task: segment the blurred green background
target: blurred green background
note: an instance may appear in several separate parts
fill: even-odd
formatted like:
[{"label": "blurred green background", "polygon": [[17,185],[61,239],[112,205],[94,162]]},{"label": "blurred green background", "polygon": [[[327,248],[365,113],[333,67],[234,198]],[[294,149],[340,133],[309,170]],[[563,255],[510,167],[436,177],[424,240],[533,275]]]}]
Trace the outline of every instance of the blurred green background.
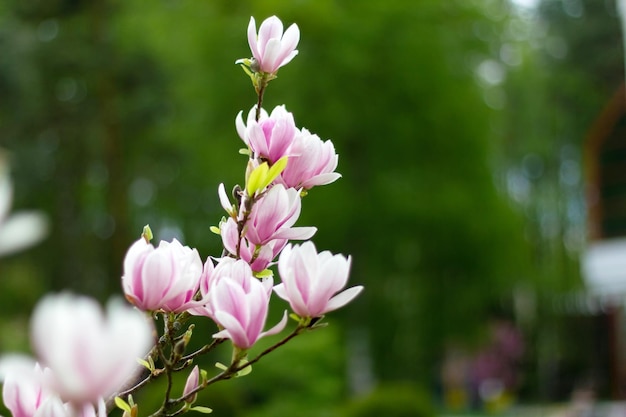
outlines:
[{"label": "blurred green background", "polygon": [[[44,292],[66,289],[104,299],[120,293],[121,264],[125,251],[149,222],[158,240],[177,237],[206,256],[220,254],[220,239],[208,230],[222,217],[216,186],[223,181],[228,189],[242,181],[246,158],[237,153],[242,144],[234,129],[235,115],[255,104],[254,89],[234,60],[250,56],[245,30],[251,15],[259,22],[275,13],[287,25],[296,22],[301,29],[300,53],[268,87],[264,107],[286,104],[299,125],[335,143],[343,178],[331,185],[313,189],[305,199],[299,225],[316,225],[316,247],[353,256],[350,282],[367,288],[353,304],[329,317],[330,328],[302,338],[258,364],[250,376],[209,389],[204,402],[222,416],[428,416],[435,410],[497,410],[513,403],[563,401],[586,372],[606,369],[594,361],[586,336],[596,331],[594,320],[577,312],[567,314],[553,306],[560,297],[583,287],[577,262],[585,241],[582,145],[590,126],[623,79],[622,37],[615,2],[596,0],[543,0],[531,6],[501,0],[263,0],[4,0],[0,5],[0,146],[10,151],[16,209],[35,208],[44,211],[53,225],[47,240],[30,250],[0,260],[0,351],[28,350],[28,314]],[[599,386],[599,397],[611,398],[609,383]],[[480,382],[499,381],[491,390]],[[286,306],[275,299],[277,315]]]}]

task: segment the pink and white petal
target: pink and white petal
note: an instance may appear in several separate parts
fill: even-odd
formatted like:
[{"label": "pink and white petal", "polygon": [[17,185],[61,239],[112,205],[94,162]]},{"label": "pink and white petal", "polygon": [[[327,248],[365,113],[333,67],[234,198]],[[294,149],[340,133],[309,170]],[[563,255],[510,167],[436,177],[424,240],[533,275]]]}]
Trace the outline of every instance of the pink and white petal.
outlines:
[{"label": "pink and white petal", "polygon": [[[225,277],[216,284],[211,292],[211,302],[214,308],[216,316],[218,312],[225,312],[233,316],[242,325],[246,325],[248,314],[248,309],[245,300],[245,294],[243,288],[237,283],[227,277]],[[224,323],[223,327],[227,327]]]},{"label": "pink and white petal", "polygon": [[249,145],[253,152],[263,155],[268,155],[269,151],[265,133],[262,126],[256,122],[248,124],[246,131],[246,135]]},{"label": "pink and white petal", "polygon": [[296,50],[292,52],[279,63],[279,67],[285,66],[287,64],[298,54],[298,51]]},{"label": "pink and white petal", "polygon": [[237,225],[234,219],[230,218],[225,222],[220,225],[220,234],[222,238],[222,243],[225,249],[231,254],[235,255],[237,251],[237,245],[239,238],[239,234]]},{"label": "pink and white petal", "polygon": [[41,406],[37,409],[32,417],[68,417],[72,416],[72,414],[63,403],[59,397],[55,396],[50,396],[43,402]]},{"label": "pink and white petal", "polygon": [[350,264],[350,259],[346,259],[341,255],[334,255],[332,258],[322,263],[318,276],[321,277],[321,281],[325,287],[328,287],[331,292],[328,296],[330,296],[346,286],[349,274]]},{"label": "pink and white petal", "polygon": [[316,175],[305,181],[300,184],[303,189],[309,189],[315,186],[327,185],[334,182],[342,176],[341,174],[332,172],[334,173],[328,173]]},{"label": "pink and white petal", "polygon": [[309,311],[305,297],[308,293],[309,289],[305,289],[304,295],[300,290],[300,286],[298,282],[298,277],[296,276],[296,272],[293,268],[289,268],[284,276],[280,275],[283,282],[284,293],[280,288],[279,291],[283,292],[285,297],[284,297],[279,293],[276,294],[288,301],[293,311],[302,316],[309,316],[308,311]]},{"label": "pink and white petal", "polygon": [[273,275],[272,276],[266,277],[262,279],[260,281],[264,288],[268,297],[272,296],[271,295],[272,290],[274,286],[273,285],[274,280]]},{"label": "pink and white petal", "polygon": [[309,239],[316,233],[317,229],[316,227],[293,227],[289,228],[285,228],[278,231],[272,236],[272,240],[276,239],[299,240],[305,240]]},{"label": "pink and white petal", "polygon": [[143,303],[147,309],[158,309],[162,300],[169,289],[171,285],[171,279],[174,267],[171,261],[170,256],[162,251],[153,251],[146,256],[143,266],[141,274],[144,291]]},{"label": "pink and white petal", "polygon": [[260,60],[260,55],[258,49],[257,38],[256,25],[254,17],[251,17],[248,25],[247,32],[248,41],[252,54],[255,59]]},{"label": "pink and white petal", "polygon": [[240,111],[236,117],[235,121],[236,129],[237,133],[244,143],[248,144],[248,142],[246,138],[246,126],[243,121],[243,111]]},{"label": "pink and white petal", "polygon": [[278,70],[280,63],[279,61],[281,48],[281,44],[280,39],[272,38],[266,44],[263,53],[261,68],[262,71],[270,73],[274,73]]},{"label": "pink and white petal", "polygon": [[275,38],[280,39],[283,34],[283,25],[281,21],[276,16],[272,16],[264,20],[261,25],[258,32],[258,50],[260,55],[263,56],[265,55],[265,46],[271,39]]},{"label": "pink and white petal", "polygon": [[237,346],[244,349],[250,347],[245,330],[240,322],[233,316],[223,311],[215,311],[215,320],[225,329],[213,335],[214,338],[229,338]]},{"label": "pink and white petal", "polygon": [[281,40],[282,48],[282,54],[283,56],[281,60],[284,62],[285,59],[294,52],[297,53],[296,48],[300,39],[300,32],[298,27],[295,23],[290,25],[284,33]]},{"label": "pink and white petal", "polygon": [[322,314],[335,310],[342,307],[351,301],[363,290],[363,286],[356,286],[345,290],[331,298],[327,304]]},{"label": "pink and white petal", "polygon": [[273,289],[277,296],[286,301],[289,301],[289,298],[285,288],[284,283],[274,285]]},{"label": "pink and white petal", "polygon": [[287,312],[285,309],[282,319],[274,326],[270,329],[260,334],[259,338],[276,334],[281,332],[286,326],[288,318]]}]

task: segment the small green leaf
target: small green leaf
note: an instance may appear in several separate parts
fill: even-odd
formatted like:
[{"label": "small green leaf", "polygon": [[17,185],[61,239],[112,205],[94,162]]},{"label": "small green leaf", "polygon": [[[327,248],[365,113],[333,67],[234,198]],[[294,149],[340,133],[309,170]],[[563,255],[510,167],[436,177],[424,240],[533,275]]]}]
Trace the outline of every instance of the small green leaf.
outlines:
[{"label": "small green leaf", "polygon": [[[251,373],[252,371],[252,367],[253,366],[249,365],[239,370],[235,375],[235,377],[240,377],[245,376]],[[238,361],[237,366],[238,367],[242,365],[249,363],[245,355],[243,358]]]},{"label": "small green leaf", "polygon": [[213,410],[211,408],[200,406],[193,406],[195,407],[191,407],[190,410],[196,411],[201,413],[208,414],[212,413]]},{"label": "small green leaf", "polygon": [[288,160],[288,156],[283,156],[277,161],[272,165],[267,174],[266,179],[266,183],[263,188],[270,184],[278,175],[280,175],[287,165]]},{"label": "small green leaf", "polygon": [[265,278],[272,277],[273,275],[273,271],[269,269],[265,269],[257,273],[255,273],[255,276],[258,278]]},{"label": "small green leaf", "polygon": [[225,371],[229,368],[227,366],[219,362],[216,362],[215,365],[215,367],[223,371]]},{"label": "small green leaf", "polygon": [[139,358],[136,359],[139,364],[147,368],[148,370],[153,371],[154,368],[153,367],[149,362],[143,359]]},{"label": "small green leaf", "polygon": [[151,230],[149,225],[145,225],[143,229],[142,234],[141,236],[145,239],[148,244],[153,238],[153,234]]},{"label": "small green leaf", "polygon": [[263,184],[268,174],[269,169],[267,162],[263,162],[263,163],[256,167],[252,171],[248,177],[247,181],[246,190],[249,196],[253,196],[256,192],[264,188]]},{"label": "small green leaf", "polygon": [[220,229],[218,227],[214,226],[210,226],[210,231],[217,235],[220,235],[221,233]]},{"label": "small green leaf", "polygon": [[116,396],[114,400],[117,407],[126,412],[130,414],[131,412],[131,406],[119,396]]},{"label": "small green leaf", "polygon": [[251,373],[252,371],[252,367],[253,366],[249,365],[247,366],[236,373],[236,377],[242,377],[247,375]]}]

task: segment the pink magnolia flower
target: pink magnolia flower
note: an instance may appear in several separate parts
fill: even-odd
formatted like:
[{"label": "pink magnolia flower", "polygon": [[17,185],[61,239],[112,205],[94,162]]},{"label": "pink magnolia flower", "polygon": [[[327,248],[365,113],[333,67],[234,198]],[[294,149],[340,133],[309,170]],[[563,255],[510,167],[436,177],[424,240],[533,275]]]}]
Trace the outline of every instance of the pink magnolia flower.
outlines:
[{"label": "pink magnolia flower", "polygon": [[309,239],[318,230],[314,227],[292,227],[299,217],[301,208],[301,201],[299,191],[293,188],[287,189],[281,184],[277,184],[270,189],[253,207],[248,221],[245,226],[245,236],[250,243],[262,246],[275,239],[302,240]]},{"label": "pink magnolia flower", "polygon": [[[78,410],[78,417],[107,417],[106,404],[103,398],[100,398],[96,405],[89,404],[85,404],[80,408]],[[67,417],[75,417],[72,413]]]},{"label": "pink magnolia flower", "polygon": [[257,340],[265,336],[275,334],[283,330],[287,321],[286,311],[280,322],[268,331],[263,332],[267,316],[270,294],[262,283],[254,277],[242,283],[228,278],[218,280],[211,292],[211,302],[214,309],[215,319],[223,330],[213,335],[214,338],[229,338],[235,346],[243,350],[248,349],[254,345]]},{"label": "pink magnolia flower", "polygon": [[286,245],[288,241],[287,239],[275,239],[262,246],[254,245],[244,238],[240,247],[240,254],[241,258],[248,263],[254,272],[259,272],[263,271],[273,264],[272,262],[280,252]]},{"label": "pink magnolia flower", "polygon": [[256,245],[252,243],[245,237],[240,239],[239,236],[237,224],[234,219],[230,218],[220,225],[220,233],[224,247],[232,256],[237,256],[237,246],[239,243],[239,257],[247,263],[248,263],[254,272],[261,272],[270,266],[275,258],[288,242],[286,239],[278,239],[272,240],[264,245]]},{"label": "pink magnolia flower", "polygon": [[248,116],[247,124],[244,124],[242,113],[240,111],[236,118],[236,126],[238,133],[241,138],[250,148],[253,151],[255,158],[262,158],[273,164],[282,157],[289,154],[289,150],[297,132],[294,119],[292,113],[288,112],[284,105],[275,107],[269,116],[264,111],[258,122],[254,120],[254,112],[257,107],[253,107]]},{"label": "pink magnolia flower", "polygon": [[139,238],[129,249],[124,260],[124,273],[122,277],[123,287],[127,300],[142,310],[147,311],[163,310],[170,312],[181,312],[195,304],[193,297],[198,289],[202,272],[202,262],[196,249],[192,249],[183,245],[175,239],[171,243],[162,241],[156,249],[143,238]]},{"label": "pink magnolia flower", "polygon": [[251,17],[247,30],[249,46],[261,72],[274,73],[281,67],[287,64],[297,55],[298,51],[295,49],[299,41],[300,33],[297,24],[292,24],[283,34],[283,25],[279,18],[272,16],[262,22],[257,35],[255,19]]},{"label": "pink magnolia flower", "polygon": [[319,317],[330,311],[340,308],[352,300],[362,291],[363,287],[358,286],[339,292],[346,285],[351,262],[351,257],[346,258],[342,255],[334,255],[328,251],[324,251],[318,254],[314,245],[310,240],[301,245],[287,246],[282,252],[278,261],[278,270],[282,283],[273,287],[276,294],[288,302],[295,313],[302,317]]},{"label": "pink magnolia flower", "polygon": [[[202,306],[195,307],[188,310],[191,314],[206,316],[215,319],[214,310],[211,294],[217,284],[223,279],[229,279],[235,281],[247,291],[250,285],[250,281],[258,281],[253,275],[253,271],[248,263],[241,259],[236,259],[229,257],[222,257],[214,267],[211,261],[207,260],[205,267],[208,271],[207,273],[203,273],[200,289],[204,303]],[[273,283],[273,279],[265,279],[261,282],[269,295],[271,292]],[[206,267],[210,262],[211,268]]]},{"label": "pink magnolia flower", "polygon": [[65,401],[75,404],[97,403],[101,397],[108,397],[121,387],[133,374],[138,368],[137,358],[145,356],[153,342],[153,327],[143,314],[136,310],[119,302],[111,302],[105,314],[96,301],[89,298],[63,294],[46,296],[35,308],[31,324],[31,342],[40,362],[51,370],[52,374],[51,388]]},{"label": "pink magnolia flower", "polygon": [[3,383],[2,395],[4,404],[11,412],[13,417],[106,417],[106,407],[103,397],[99,398],[95,405],[90,403],[76,404],[64,403],[57,393],[52,388],[54,384],[54,376],[49,368],[42,369],[40,365],[29,358],[24,358],[16,356],[10,356],[3,359],[0,365],[0,378]]},{"label": "pink magnolia flower", "polygon": [[9,357],[4,359],[0,365],[3,385],[2,390],[2,396],[4,404],[11,412],[13,417],[33,417],[48,398],[54,395],[45,385],[44,371],[39,365],[34,363],[32,360],[19,357]]},{"label": "pink magnolia flower", "polygon": [[303,129],[296,136],[291,148],[291,153],[289,157],[287,165],[276,182],[284,184],[286,188],[309,189],[314,186],[330,184],[342,176],[338,173],[334,172],[338,163],[338,156],[335,152],[333,143],[329,140],[323,142],[317,135],[311,134],[307,129]]},{"label": "pink magnolia flower", "polygon": [[34,416],[37,417],[73,417],[73,414],[66,404],[63,403],[60,398],[55,396],[51,396],[46,399],[37,410]]}]

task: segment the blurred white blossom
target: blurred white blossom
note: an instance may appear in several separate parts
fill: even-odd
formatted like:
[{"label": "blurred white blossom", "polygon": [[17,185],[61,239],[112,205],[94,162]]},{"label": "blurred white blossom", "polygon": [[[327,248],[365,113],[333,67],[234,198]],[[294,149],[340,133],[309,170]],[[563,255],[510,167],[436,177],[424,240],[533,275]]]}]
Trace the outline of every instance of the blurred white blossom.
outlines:
[{"label": "blurred white blossom", "polygon": [[13,193],[13,188],[9,173],[9,168],[6,154],[0,149],[0,256],[11,254],[19,251],[37,243],[46,235],[48,228],[48,224],[45,217],[42,213],[34,211],[22,211],[15,213],[9,214],[12,201]]}]

